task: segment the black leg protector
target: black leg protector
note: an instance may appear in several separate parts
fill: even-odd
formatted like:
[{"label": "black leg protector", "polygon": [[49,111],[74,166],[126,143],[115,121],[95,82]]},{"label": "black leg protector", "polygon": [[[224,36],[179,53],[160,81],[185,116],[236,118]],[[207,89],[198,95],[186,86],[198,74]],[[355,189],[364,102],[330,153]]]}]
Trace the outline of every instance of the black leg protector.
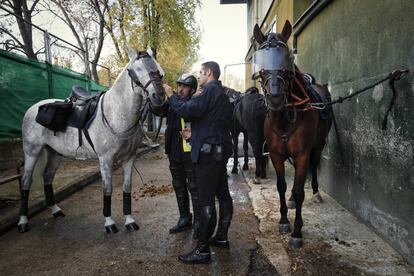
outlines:
[{"label": "black leg protector", "polygon": [[189,162],[190,163],[186,164],[185,170],[188,183],[187,185],[191,195],[191,199],[193,208],[193,239],[198,239],[199,234],[200,218],[200,214],[199,195],[198,190],[196,186],[195,175],[193,164]]},{"label": "black leg protector", "polygon": [[44,185],[44,190],[47,206],[53,206],[55,203],[54,193],[52,185]]},{"label": "black leg protector", "polygon": [[129,193],[123,192],[123,214],[126,215],[130,215],[131,213],[131,193]]},{"label": "black leg protector", "polygon": [[20,215],[23,216],[28,216],[28,204],[29,194],[30,190],[21,190],[21,204]]},{"label": "black leg protector", "polygon": [[104,195],[104,202],[103,213],[104,217],[110,217],[111,215],[111,196],[108,196]]},{"label": "black leg protector", "polygon": [[233,204],[231,199],[230,201],[226,201],[222,202],[222,200],[219,204],[219,209],[220,207],[219,214],[220,214],[218,226],[216,234],[210,241],[210,245],[214,246],[225,247],[229,247],[228,235],[228,231],[230,226],[233,213]]},{"label": "black leg protector", "polygon": [[176,233],[191,229],[192,221],[192,216],[190,212],[189,197],[187,187],[186,174],[183,163],[179,164],[170,165],[170,169],[173,180],[172,181],[173,187],[175,191],[177,202],[178,207],[180,215],[179,219],[176,225],[172,227],[169,231],[171,233]]},{"label": "black leg protector", "polygon": [[208,246],[208,241],[212,234],[213,234],[216,224],[216,211],[214,206],[205,206],[201,208],[200,217],[200,234],[198,242],[198,244],[203,244]]}]

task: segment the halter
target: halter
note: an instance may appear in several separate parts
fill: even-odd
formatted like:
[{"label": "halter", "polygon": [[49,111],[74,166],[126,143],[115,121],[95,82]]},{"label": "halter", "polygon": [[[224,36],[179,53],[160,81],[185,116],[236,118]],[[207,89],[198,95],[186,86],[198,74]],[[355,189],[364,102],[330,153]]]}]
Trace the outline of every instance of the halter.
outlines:
[{"label": "halter", "polygon": [[[150,78],[145,85],[143,85],[136,74],[134,70],[128,69],[127,69],[129,77],[131,78],[131,85],[134,92],[134,85],[135,83],[138,87],[142,88],[145,93],[146,96],[150,95],[147,89],[149,85],[153,82],[160,82],[162,78],[163,77],[158,69],[155,71],[149,71],[148,75],[149,74]],[[135,60],[143,59],[146,58],[150,58],[151,60],[151,56],[145,51],[140,51],[137,56]],[[144,63],[144,68],[145,66],[145,60]]]}]

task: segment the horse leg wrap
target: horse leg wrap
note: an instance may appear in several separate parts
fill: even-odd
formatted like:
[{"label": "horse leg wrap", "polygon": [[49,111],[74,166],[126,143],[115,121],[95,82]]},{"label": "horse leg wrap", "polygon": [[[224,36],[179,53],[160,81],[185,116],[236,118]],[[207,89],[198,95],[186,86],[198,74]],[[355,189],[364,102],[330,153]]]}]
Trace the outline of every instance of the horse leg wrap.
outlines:
[{"label": "horse leg wrap", "polygon": [[27,216],[28,214],[28,204],[29,194],[29,190],[21,190],[21,204],[20,215],[23,216]]},{"label": "horse leg wrap", "polygon": [[129,193],[123,192],[123,214],[126,215],[130,215],[131,213],[131,193]]},{"label": "horse leg wrap", "polygon": [[53,206],[55,203],[54,193],[52,185],[45,185],[44,188],[45,195],[47,206]]},{"label": "horse leg wrap", "polygon": [[104,204],[103,213],[104,217],[110,217],[111,215],[111,196],[108,196],[104,195]]}]

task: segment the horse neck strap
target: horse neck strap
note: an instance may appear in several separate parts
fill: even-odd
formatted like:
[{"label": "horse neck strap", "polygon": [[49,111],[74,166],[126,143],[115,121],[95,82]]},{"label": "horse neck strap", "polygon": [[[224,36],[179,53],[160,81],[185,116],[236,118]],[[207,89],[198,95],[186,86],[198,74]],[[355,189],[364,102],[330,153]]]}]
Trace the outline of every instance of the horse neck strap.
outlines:
[{"label": "horse neck strap", "polygon": [[101,98],[101,103],[102,121],[104,125],[104,126],[108,127],[112,134],[113,134],[120,139],[125,140],[125,139],[129,139],[135,135],[139,128],[139,123],[142,116],[142,110],[144,109],[141,110],[140,115],[134,124],[126,130],[120,132],[116,132],[110,124],[104,112],[104,98],[105,94],[103,94]]}]

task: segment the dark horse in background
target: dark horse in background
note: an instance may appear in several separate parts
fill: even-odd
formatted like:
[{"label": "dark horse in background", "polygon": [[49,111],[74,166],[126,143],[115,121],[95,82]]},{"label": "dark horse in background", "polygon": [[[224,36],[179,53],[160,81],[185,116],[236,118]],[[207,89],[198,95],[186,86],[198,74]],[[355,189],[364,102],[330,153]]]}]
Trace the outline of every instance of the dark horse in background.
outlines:
[{"label": "dark horse in background", "polygon": [[238,158],[238,142],[239,134],[243,132],[244,138],[243,144],[244,154],[244,163],[242,169],[244,170],[248,170],[248,143],[249,141],[255,158],[256,166],[254,184],[260,184],[260,178],[266,178],[266,171],[267,157],[263,156],[263,146],[265,141],[263,128],[266,111],[264,96],[260,94],[258,89],[254,87],[249,88],[245,93],[241,93],[230,88],[224,87],[225,92],[228,96],[234,107],[233,118],[233,126],[232,130],[234,162],[233,165],[232,173],[237,174]]},{"label": "dark horse in background", "polygon": [[290,22],[286,21],[282,33],[270,33],[264,36],[257,24],[254,29],[254,37],[260,46],[259,50],[253,54],[254,77],[260,77],[269,112],[265,120],[264,131],[272,162],[277,174],[277,187],[280,199],[280,211],[281,215],[279,229],[282,234],[290,232],[285,195],[286,187],[284,162],[287,158],[292,158],[295,171],[291,200],[296,210],[296,214],[293,231],[289,243],[289,247],[298,248],[303,245],[301,229],[303,225],[302,216],[302,204],[304,200],[304,186],[309,169],[311,170],[313,193],[319,197],[317,177],[317,169],[321,158],[321,154],[326,142],[326,138],[331,126],[331,110],[325,110],[321,113],[309,104],[314,101],[330,101],[329,90],[324,86],[316,84],[299,71],[293,62],[293,56],[288,47],[287,42],[291,34],[292,28]]}]

